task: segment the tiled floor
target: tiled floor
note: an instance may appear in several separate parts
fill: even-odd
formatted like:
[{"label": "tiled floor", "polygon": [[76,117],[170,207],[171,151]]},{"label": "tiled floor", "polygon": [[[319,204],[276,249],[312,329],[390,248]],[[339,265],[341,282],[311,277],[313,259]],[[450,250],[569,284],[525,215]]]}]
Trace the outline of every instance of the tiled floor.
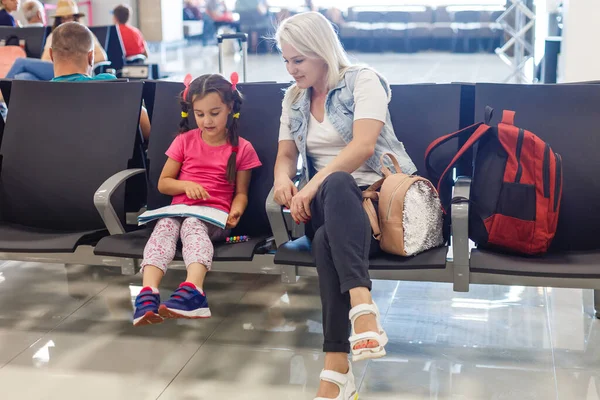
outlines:
[{"label": "tiled floor", "polygon": [[[304,278],[294,285],[283,285],[275,276],[211,273],[206,287],[214,317],[199,321],[169,321],[161,325],[133,328],[131,324],[132,301],[140,287],[140,276],[123,277],[115,270],[92,267],[79,267],[66,270],[64,266],[14,262],[0,264],[0,399],[5,400],[136,399],[185,400],[242,399],[249,400],[312,400],[322,366],[320,305],[316,278]],[[354,370],[363,400],[403,399],[476,400],[595,400],[600,399],[600,325],[590,317],[591,291],[497,286],[474,286],[469,293],[454,293],[450,285],[423,283],[376,281],[373,292],[383,314],[384,326],[390,337],[387,358],[355,364]],[[171,271],[164,280],[163,293],[168,294],[182,278],[183,271]]]},{"label": "tiled floor", "polygon": [[[494,54],[461,54],[426,52],[412,54],[390,53],[381,54],[361,53],[351,53],[352,62],[368,64],[382,73],[393,84],[411,83],[485,82],[503,82],[511,73],[511,69]],[[169,79],[180,80],[187,72],[196,76],[201,74],[218,72],[218,52],[215,46],[202,47],[198,44],[183,49],[158,51],[152,54],[150,61],[161,65],[163,72],[171,75]],[[291,80],[279,54],[255,55],[248,57],[248,81],[270,81],[287,82]],[[242,74],[241,57],[237,54],[225,57],[224,71],[227,76],[234,70]]]}]

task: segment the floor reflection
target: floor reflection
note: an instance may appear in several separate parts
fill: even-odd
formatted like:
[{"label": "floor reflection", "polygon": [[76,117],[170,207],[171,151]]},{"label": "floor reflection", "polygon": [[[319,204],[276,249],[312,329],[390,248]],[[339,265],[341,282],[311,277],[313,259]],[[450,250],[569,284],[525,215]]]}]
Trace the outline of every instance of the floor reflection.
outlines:
[{"label": "floor reflection", "polygon": [[[203,321],[178,320],[139,329],[131,326],[132,303],[141,288],[140,276],[123,277],[115,269],[9,262],[0,265],[0,385],[3,399],[69,399],[73,398],[160,399],[235,398],[243,395],[245,399],[313,399],[323,361],[320,303],[317,278],[303,278],[295,285],[285,285],[275,276],[211,273],[206,287],[214,317]],[[373,296],[379,304],[390,340],[387,358],[355,364],[354,369],[362,399],[600,399],[600,333],[597,321],[589,315],[591,292],[582,290],[492,286],[473,286],[468,293],[454,293],[450,285],[412,282],[374,281]],[[183,278],[184,271],[169,271],[160,292],[167,297]]]}]

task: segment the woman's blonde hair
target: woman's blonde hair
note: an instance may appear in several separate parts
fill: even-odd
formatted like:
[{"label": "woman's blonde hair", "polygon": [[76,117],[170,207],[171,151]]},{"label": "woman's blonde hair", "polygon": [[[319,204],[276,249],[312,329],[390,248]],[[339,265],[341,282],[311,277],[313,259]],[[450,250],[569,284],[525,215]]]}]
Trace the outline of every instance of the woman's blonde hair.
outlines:
[{"label": "woman's blonde hair", "polygon": [[[275,37],[280,52],[284,42],[292,46],[301,54],[307,57],[314,57],[322,59],[327,66],[327,80],[328,90],[336,86],[349,68],[353,67],[332,25],[324,16],[317,12],[305,12],[285,19],[278,28]],[[293,104],[303,93],[305,89],[299,89],[295,83],[286,90],[286,100]]]}]

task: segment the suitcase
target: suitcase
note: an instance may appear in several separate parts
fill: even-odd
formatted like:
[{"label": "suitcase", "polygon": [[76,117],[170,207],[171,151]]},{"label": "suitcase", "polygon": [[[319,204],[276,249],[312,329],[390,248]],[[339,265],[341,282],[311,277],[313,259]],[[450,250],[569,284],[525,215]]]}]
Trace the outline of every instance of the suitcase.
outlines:
[{"label": "suitcase", "polygon": [[243,82],[247,82],[247,65],[248,43],[248,35],[245,33],[236,33],[232,34],[220,34],[217,36],[219,55],[219,73],[223,75],[224,66],[223,41],[226,40],[239,40],[242,45],[242,69]]}]

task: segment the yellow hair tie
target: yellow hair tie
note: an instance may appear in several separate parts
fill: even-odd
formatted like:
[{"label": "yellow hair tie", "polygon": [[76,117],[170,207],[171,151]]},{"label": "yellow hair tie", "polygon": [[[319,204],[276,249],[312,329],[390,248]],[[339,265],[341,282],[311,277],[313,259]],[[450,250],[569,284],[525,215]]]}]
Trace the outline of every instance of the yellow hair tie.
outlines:
[{"label": "yellow hair tie", "polygon": [[181,115],[182,118],[187,118],[189,114],[187,112],[183,112],[182,110]]},{"label": "yellow hair tie", "polygon": [[238,119],[240,117],[240,113],[239,112],[234,114],[233,115],[232,117],[235,119]]}]

